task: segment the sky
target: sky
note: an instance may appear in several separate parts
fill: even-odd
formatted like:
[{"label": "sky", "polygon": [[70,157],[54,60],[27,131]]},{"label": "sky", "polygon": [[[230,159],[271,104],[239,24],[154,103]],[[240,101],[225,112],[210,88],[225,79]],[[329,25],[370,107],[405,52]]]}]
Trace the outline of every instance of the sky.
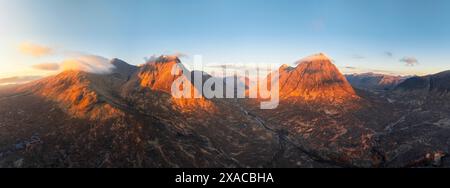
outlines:
[{"label": "sky", "polygon": [[331,57],[340,70],[345,73],[377,72],[389,74],[410,75],[422,75],[435,73],[450,69],[450,1],[446,0],[258,0],[13,0],[0,0],[0,78],[15,76],[30,76],[54,74],[58,64],[70,62],[74,59],[92,59],[100,61],[104,59],[119,58],[136,65],[144,63],[144,58],[154,55],[169,54],[183,54],[183,61],[190,63],[194,55],[202,55],[204,63],[215,64],[250,63],[294,64],[297,60],[322,51]]}]

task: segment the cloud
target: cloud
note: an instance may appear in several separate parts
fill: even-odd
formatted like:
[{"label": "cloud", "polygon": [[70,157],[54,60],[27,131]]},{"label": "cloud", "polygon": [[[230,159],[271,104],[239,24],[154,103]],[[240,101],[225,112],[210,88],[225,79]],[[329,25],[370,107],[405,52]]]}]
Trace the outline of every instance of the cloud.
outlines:
[{"label": "cloud", "polygon": [[343,68],[348,69],[352,69],[350,70],[358,69],[355,67],[351,66],[347,66]]},{"label": "cloud", "polygon": [[361,55],[355,54],[355,56],[354,54],[352,58],[357,59],[365,59],[365,57]]},{"label": "cloud", "polygon": [[76,57],[68,58],[59,63],[43,63],[34,65],[31,67],[38,70],[51,71],[66,71],[70,70],[81,71],[98,74],[107,74],[112,72],[115,67],[114,65],[110,63],[110,60],[101,56],[93,55],[81,55]]},{"label": "cloud", "polygon": [[82,56],[70,59],[64,60],[60,65],[61,70],[65,71],[68,70],[72,70],[83,71],[91,73],[102,74],[106,74],[111,73],[114,68],[116,68],[112,65],[108,59],[100,56],[92,55],[84,55]]},{"label": "cloud", "polygon": [[19,45],[18,50],[22,53],[28,55],[34,56],[35,57],[39,57],[51,54],[52,53],[52,49],[48,47],[37,44],[30,43],[28,42],[24,42]]},{"label": "cloud", "polygon": [[37,64],[32,66],[32,68],[39,70],[50,71],[56,71],[60,69],[60,65],[57,63],[40,63],[42,64]]},{"label": "cloud", "polygon": [[16,84],[23,83],[35,80],[42,78],[42,76],[16,76],[12,77],[0,78],[0,85],[11,84]]},{"label": "cloud", "polygon": [[406,66],[411,66],[411,67],[416,65],[419,64],[418,60],[414,57],[404,57],[398,61],[403,62],[404,62]]},{"label": "cloud", "polygon": [[176,53],[164,55],[154,55],[156,54],[148,56],[147,56],[143,58],[145,62],[146,63],[153,62],[159,59],[164,58],[174,59],[176,58],[180,59],[185,58],[189,58],[189,55],[186,54],[181,52],[176,52]]},{"label": "cloud", "polygon": [[185,53],[181,52],[177,52],[172,55],[175,56],[179,58],[185,58],[189,57],[189,55]]},{"label": "cloud", "polygon": [[384,54],[385,55],[388,57],[393,57],[393,53],[389,51],[385,51]]}]

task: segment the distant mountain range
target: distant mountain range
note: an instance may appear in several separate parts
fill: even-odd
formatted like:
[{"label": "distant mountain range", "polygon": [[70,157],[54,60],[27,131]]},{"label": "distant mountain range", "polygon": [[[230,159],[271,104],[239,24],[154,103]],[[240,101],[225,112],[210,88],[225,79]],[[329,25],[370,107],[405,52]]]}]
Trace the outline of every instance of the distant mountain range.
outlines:
[{"label": "distant mountain range", "polygon": [[409,91],[415,91],[434,92],[446,94],[446,93],[450,92],[450,71],[445,71],[432,75],[431,75],[419,77],[418,76],[410,78],[400,84],[396,87],[396,90]]},{"label": "distant mountain range", "polygon": [[361,89],[372,90],[390,90],[394,88],[399,84],[407,79],[411,77],[412,76],[395,76],[382,74],[372,73],[363,73],[361,74],[354,74],[346,75],[346,79],[350,82],[353,87]]},{"label": "distant mountain range", "polygon": [[[29,83],[0,90],[0,167],[444,167],[450,167],[449,153],[450,135],[450,104],[449,100],[450,76],[449,71],[422,77],[399,77],[375,74],[342,75],[327,55],[320,53],[301,59],[296,67],[280,66],[280,104],[276,109],[264,110],[259,108],[260,99],[208,99],[204,97],[193,99],[173,98],[170,93],[172,82],[180,78],[189,81],[193,93],[200,92],[189,76],[200,73],[206,79],[212,76],[203,72],[189,71],[176,56],[160,56],[140,66],[134,66],[116,58],[110,61],[116,67],[111,74],[97,74],[80,71],[68,71]],[[186,74],[171,74],[173,65],[178,65]],[[250,90],[248,78],[240,77],[238,82]],[[222,79],[227,85],[229,78]]]}]

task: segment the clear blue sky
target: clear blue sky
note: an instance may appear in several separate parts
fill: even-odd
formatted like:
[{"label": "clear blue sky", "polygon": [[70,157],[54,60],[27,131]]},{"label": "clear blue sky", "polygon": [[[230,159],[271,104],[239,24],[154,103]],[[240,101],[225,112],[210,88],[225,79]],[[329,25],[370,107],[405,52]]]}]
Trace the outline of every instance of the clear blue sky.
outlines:
[{"label": "clear blue sky", "polygon": [[[143,58],[149,55],[179,53],[190,55],[203,55],[205,61],[211,63],[258,62],[288,64],[308,55],[323,51],[333,58],[343,72],[363,71],[384,71],[401,74],[425,74],[450,69],[450,1],[445,0],[263,0],[100,0],[0,0],[0,76],[19,72],[36,63],[59,61],[64,58],[62,54],[48,57],[25,57],[17,51],[16,46],[21,43],[28,42],[54,48],[60,51],[77,51],[99,55],[109,58],[117,57],[134,64],[143,63]],[[399,60],[405,57],[417,59],[419,63],[412,66],[405,66],[405,62]]]}]

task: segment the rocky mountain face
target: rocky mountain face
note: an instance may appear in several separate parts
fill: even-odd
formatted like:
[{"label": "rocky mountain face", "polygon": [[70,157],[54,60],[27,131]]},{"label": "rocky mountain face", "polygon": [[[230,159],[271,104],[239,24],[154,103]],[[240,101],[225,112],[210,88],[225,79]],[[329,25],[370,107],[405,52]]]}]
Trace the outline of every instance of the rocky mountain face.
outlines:
[{"label": "rocky mountain face", "polygon": [[[187,71],[177,57],[162,56],[137,67],[118,59],[110,60],[115,68],[110,74],[96,74],[79,71],[68,71],[24,85],[0,90],[0,167],[397,167],[450,166],[448,159],[450,125],[448,108],[450,104],[441,98],[434,98],[429,96],[445,97],[447,78],[445,73],[406,80],[393,91],[386,91],[381,95],[368,92],[356,92],[325,54],[317,54],[301,60],[296,67],[281,66],[280,71],[280,105],[274,110],[259,110],[260,99],[239,99],[175,98],[170,94],[172,82],[180,78],[186,80],[193,92],[196,88],[192,77],[197,71]],[[173,74],[173,66],[178,66],[184,74]],[[424,91],[438,93],[429,95],[423,100]],[[212,76],[202,73],[203,81]]]},{"label": "rocky mountain face", "polygon": [[450,92],[450,71],[444,71],[446,72],[442,72],[432,75],[425,76],[421,77],[418,77],[418,76],[410,78],[406,80],[395,88],[398,91],[421,91],[425,93],[438,93],[445,94],[449,92]]},{"label": "rocky mountain face", "polygon": [[[76,71],[69,71],[1,93],[0,126],[1,133],[0,146],[0,166],[5,167],[245,167],[249,166],[260,167],[272,165],[272,155],[278,150],[279,145],[273,135],[257,125],[256,121],[242,114],[226,101],[216,102],[202,98],[198,99],[174,99],[167,91],[168,85],[174,78],[171,74],[171,66],[179,61],[161,57],[141,67],[126,65],[120,60],[112,60],[117,69],[112,73],[103,75]],[[128,69],[118,69],[117,63]]]},{"label": "rocky mountain face", "polygon": [[310,56],[299,61],[297,67],[293,68],[292,67],[282,66],[280,69],[280,97],[283,98],[300,99],[304,101],[330,101],[339,103],[358,98],[353,89],[346,79],[332,63],[330,59],[325,54],[322,53]]},{"label": "rocky mountain face", "polygon": [[408,78],[409,77],[398,76],[394,76],[382,74],[370,73],[363,73],[361,74],[355,74],[345,75],[346,78],[353,87],[360,89],[369,90],[373,91],[374,90],[390,90],[394,88]]},{"label": "rocky mountain face", "polygon": [[291,155],[299,150],[326,164],[334,166],[355,167],[381,166],[383,162],[383,156],[377,152],[374,137],[376,131],[370,128],[376,128],[383,123],[378,115],[368,119],[364,115],[368,113],[374,114],[381,106],[372,104],[359,96],[329,58],[325,54],[321,53],[300,60],[295,68],[285,65],[279,67],[280,81],[280,104],[275,110],[259,110],[255,101],[247,101],[246,108],[250,110],[253,115],[261,119],[265,126],[276,132],[285,146],[285,155]]}]

